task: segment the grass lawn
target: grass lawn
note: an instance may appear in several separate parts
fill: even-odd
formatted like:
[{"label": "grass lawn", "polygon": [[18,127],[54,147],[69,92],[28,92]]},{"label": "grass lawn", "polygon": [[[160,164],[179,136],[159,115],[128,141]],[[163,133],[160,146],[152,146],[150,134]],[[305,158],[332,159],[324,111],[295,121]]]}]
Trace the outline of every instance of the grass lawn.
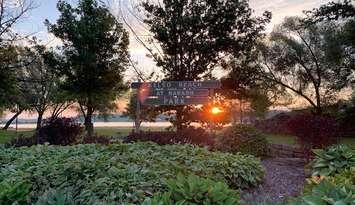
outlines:
[{"label": "grass lawn", "polygon": [[[95,128],[95,133],[97,133],[97,135],[121,137],[125,137],[126,136],[131,132],[133,128],[131,127],[97,127],[99,128]],[[29,137],[33,135],[34,134],[34,130],[28,129],[19,129],[17,133],[14,129],[10,129],[6,131],[0,129],[0,144],[3,144],[8,142],[12,139],[22,135],[22,136]],[[160,131],[164,130],[165,127],[142,127],[141,129],[145,131]]]},{"label": "grass lawn", "polygon": [[12,140],[12,139],[22,135],[23,136],[28,137],[32,135],[33,135],[34,131],[33,130],[23,129],[22,129],[17,132],[15,130],[11,130],[3,131],[5,130],[0,130],[0,144],[3,144],[8,142]]},{"label": "grass lawn", "polygon": [[286,135],[267,134],[266,136],[269,143],[274,144],[280,144],[287,145],[296,146],[297,142],[296,143],[296,138],[294,136]]}]

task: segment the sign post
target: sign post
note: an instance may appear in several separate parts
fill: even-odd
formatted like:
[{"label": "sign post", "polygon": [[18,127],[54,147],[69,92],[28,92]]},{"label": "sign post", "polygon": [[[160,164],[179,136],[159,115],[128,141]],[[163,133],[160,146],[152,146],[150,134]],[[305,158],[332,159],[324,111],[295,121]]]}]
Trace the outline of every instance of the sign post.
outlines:
[{"label": "sign post", "polygon": [[[136,111],[135,126],[135,133],[139,133],[140,131],[140,104],[141,106],[140,99],[140,91],[138,88],[137,92],[136,105]],[[140,84],[140,80],[139,78],[139,82]]]},{"label": "sign post", "polygon": [[140,113],[141,105],[160,106],[170,106],[193,105],[198,105],[207,104],[211,101],[211,97],[213,97],[214,89],[217,89],[221,87],[220,81],[172,81],[150,82],[141,82],[140,80],[131,84],[131,89],[137,89],[137,99],[135,127],[135,131],[139,132],[140,117]]}]

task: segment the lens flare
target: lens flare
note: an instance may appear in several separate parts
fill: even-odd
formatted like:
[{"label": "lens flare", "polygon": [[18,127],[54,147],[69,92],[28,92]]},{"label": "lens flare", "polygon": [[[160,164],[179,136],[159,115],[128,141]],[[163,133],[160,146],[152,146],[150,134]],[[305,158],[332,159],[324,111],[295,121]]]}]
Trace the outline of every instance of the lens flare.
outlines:
[{"label": "lens flare", "polygon": [[220,108],[218,107],[214,107],[211,109],[211,113],[214,114],[218,114],[223,112],[224,111]]}]

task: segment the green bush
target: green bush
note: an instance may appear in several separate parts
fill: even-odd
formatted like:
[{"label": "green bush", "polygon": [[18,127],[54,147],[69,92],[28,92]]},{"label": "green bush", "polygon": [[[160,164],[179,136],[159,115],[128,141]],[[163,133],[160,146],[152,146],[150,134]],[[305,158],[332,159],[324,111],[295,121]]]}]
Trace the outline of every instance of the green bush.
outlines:
[{"label": "green bush", "polygon": [[178,175],[177,179],[167,181],[168,192],[158,195],[152,199],[147,199],[142,205],[161,205],[159,204],[168,205],[173,205],[177,204],[182,205],[197,205],[201,204],[208,205],[236,205],[240,204],[240,200],[239,193],[235,191],[230,189],[225,183],[219,182],[215,182],[211,180],[191,175],[187,177],[180,175]]},{"label": "green bush", "polygon": [[265,136],[259,131],[253,127],[249,125],[237,125],[227,129],[219,138],[215,149],[225,152],[236,153],[240,152],[246,154],[250,154],[259,157],[263,157],[268,155],[268,142]]},{"label": "green bush", "polygon": [[211,152],[204,148],[200,148],[189,145],[173,145],[161,146],[150,143],[138,143],[134,144],[115,144],[106,146],[93,144],[61,147],[42,145],[30,147],[0,149],[0,182],[6,179],[10,181],[23,182],[28,182],[31,187],[31,192],[25,195],[29,203],[35,203],[49,190],[63,190],[73,187],[73,197],[78,204],[140,204],[146,198],[158,192],[163,192],[167,191],[166,180],[175,178],[179,172],[185,175],[195,175],[226,183],[233,189],[248,188],[256,185],[262,181],[264,172],[259,159],[248,155]]},{"label": "green bush", "polygon": [[316,157],[312,163],[313,172],[312,175],[315,176],[332,176],[352,167],[355,166],[355,149],[352,149],[347,146],[343,145],[336,145],[323,150],[315,150],[314,152],[316,156]]},{"label": "green bush", "polygon": [[315,186],[311,192],[304,195],[299,198],[294,200],[290,202],[290,205],[354,205],[355,203],[355,186],[333,184],[327,180],[323,180],[323,181]]}]

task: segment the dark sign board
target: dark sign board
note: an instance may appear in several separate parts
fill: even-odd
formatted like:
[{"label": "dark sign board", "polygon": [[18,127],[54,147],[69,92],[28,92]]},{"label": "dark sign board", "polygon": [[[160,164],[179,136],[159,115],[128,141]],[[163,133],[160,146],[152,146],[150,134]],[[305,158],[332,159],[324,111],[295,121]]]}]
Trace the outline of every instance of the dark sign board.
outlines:
[{"label": "dark sign board", "polygon": [[152,90],[148,91],[148,95],[151,96],[194,96],[198,97],[209,96],[209,92],[210,93],[208,89],[190,89],[182,90],[184,89],[180,89],[176,90]]},{"label": "dark sign board", "polygon": [[148,98],[144,100],[143,104],[146,105],[173,105],[171,106],[178,105],[194,105],[207,104],[209,101],[209,97],[173,97],[165,96],[161,96],[157,98]]},{"label": "dark sign board", "polygon": [[141,88],[145,88],[155,90],[155,89],[159,90],[172,89],[217,89],[221,87],[221,85],[220,81],[162,81],[160,82],[135,82],[131,84],[131,88],[136,89]]}]

